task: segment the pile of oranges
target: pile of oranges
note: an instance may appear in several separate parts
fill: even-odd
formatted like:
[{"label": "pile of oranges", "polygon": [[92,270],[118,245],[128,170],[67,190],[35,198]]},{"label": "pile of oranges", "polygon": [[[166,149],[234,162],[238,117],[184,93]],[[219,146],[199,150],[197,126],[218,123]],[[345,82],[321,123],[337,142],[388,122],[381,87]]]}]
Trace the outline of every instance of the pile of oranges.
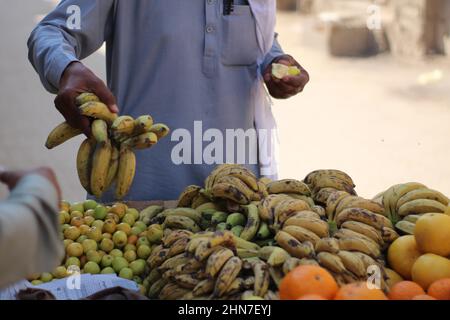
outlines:
[{"label": "pile of oranges", "polygon": [[302,265],[297,267],[285,276],[279,287],[280,299],[285,300],[450,300],[450,278],[441,279],[431,284],[426,292],[417,284],[411,281],[401,281],[392,286],[388,296],[380,289],[369,287],[366,282],[359,282],[353,283],[339,287],[331,274],[325,269],[318,266],[306,265]]}]

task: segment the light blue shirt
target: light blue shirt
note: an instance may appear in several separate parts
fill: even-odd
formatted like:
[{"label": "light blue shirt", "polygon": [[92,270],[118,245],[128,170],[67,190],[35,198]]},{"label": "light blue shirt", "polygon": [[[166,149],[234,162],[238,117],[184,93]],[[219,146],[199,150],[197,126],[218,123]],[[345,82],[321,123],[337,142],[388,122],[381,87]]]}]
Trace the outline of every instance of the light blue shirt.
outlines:
[{"label": "light blue shirt", "polygon": [[[62,72],[70,62],[80,60],[95,52],[106,40],[107,50],[106,58],[108,84],[117,99],[121,114],[127,114],[135,117],[150,113],[156,121],[166,123],[171,129],[184,128],[191,132],[193,140],[199,137],[194,137],[194,121],[202,121],[203,132],[210,128],[216,128],[225,133],[225,129],[249,129],[255,127],[254,121],[255,99],[251,92],[258,75],[275,57],[284,53],[276,40],[261,66],[257,64],[258,44],[254,17],[248,5],[236,5],[233,13],[229,17],[222,14],[222,0],[146,0],[136,1],[104,0],[65,0],[60,3],[55,10],[42,20],[32,33],[28,43],[30,60],[40,76],[42,82],[48,91],[56,93]],[[192,184],[203,185],[203,181],[216,164],[173,164],[170,153],[178,142],[167,137],[151,149],[137,152],[137,174],[127,200],[176,199],[185,186]],[[78,5],[81,10],[81,30],[72,30],[66,27],[67,9],[71,5]],[[258,175],[258,164],[252,164],[247,166]],[[113,200],[111,191],[101,200],[108,201]],[[258,150],[256,144],[248,150]],[[204,141],[203,148],[210,143]]]}]

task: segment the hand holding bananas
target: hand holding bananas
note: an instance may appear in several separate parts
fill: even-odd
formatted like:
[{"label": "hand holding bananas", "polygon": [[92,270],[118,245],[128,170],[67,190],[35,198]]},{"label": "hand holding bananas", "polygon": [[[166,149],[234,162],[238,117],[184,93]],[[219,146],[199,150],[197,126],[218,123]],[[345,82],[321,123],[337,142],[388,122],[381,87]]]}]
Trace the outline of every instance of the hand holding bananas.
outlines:
[{"label": "hand holding bananas", "polygon": [[[277,58],[268,66],[264,72],[264,80],[268,89],[270,94],[275,98],[280,99],[285,99],[293,96],[303,91],[304,88],[309,81],[309,74],[294,58],[288,55],[284,55]],[[283,65],[288,66],[287,71],[290,74],[284,76],[283,72],[280,73],[280,64]],[[281,79],[277,75],[282,76]]]},{"label": "hand holding bananas", "polygon": [[[150,115],[144,115],[134,119],[129,116],[118,116],[110,111],[106,105],[100,101],[99,97],[91,93],[83,93],[75,98],[75,104],[82,115],[92,120],[91,125],[92,138],[88,138],[82,142],[77,155],[77,170],[80,182],[87,192],[99,198],[115,182],[116,186],[115,197],[121,200],[128,192],[135,176],[136,159],[133,150],[141,150],[151,147],[169,133],[169,129],[165,124],[155,123]],[[75,129],[66,122],[57,126],[49,135],[45,147],[51,149],[82,133],[80,129]]]}]

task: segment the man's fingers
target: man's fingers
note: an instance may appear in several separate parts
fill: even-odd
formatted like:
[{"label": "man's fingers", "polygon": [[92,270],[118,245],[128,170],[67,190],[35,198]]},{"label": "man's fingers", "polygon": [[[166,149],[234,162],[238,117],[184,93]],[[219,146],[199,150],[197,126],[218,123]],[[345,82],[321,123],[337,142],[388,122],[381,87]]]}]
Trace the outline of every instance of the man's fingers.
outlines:
[{"label": "man's fingers", "polygon": [[114,113],[118,113],[119,109],[116,103],[116,100],[114,96],[106,85],[100,80],[97,82],[96,86],[93,91],[99,98],[99,99],[109,107],[110,111]]}]

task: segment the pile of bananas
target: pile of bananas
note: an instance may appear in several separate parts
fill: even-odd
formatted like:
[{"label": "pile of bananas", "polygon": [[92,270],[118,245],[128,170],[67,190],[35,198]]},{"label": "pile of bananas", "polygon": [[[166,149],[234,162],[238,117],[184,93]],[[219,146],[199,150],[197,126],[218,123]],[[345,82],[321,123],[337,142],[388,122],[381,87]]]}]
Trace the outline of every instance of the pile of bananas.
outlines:
[{"label": "pile of bananas", "polygon": [[[80,183],[87,192],[99,198],[115,183],[115,199],[122,199],[128,192],[132,184],[135,175],[136,161],[134,150],[139,150],[149,148],[156,144],[159,140],[169,133],[169,129],[166,125],[159,123],[154,124],[151,115],[144,115],[134,119],[130,116],[119,116],[110,112],[107,106],[99,101],[98,97],[91,93],[83,93],[75,99],[81,114],[91,119],[92,138],[84,140],[80,146],[77,156],[77,170]],[[46,142],[46,148],[51,149],[78,135],[83,133],[79,130],[71,127],[67,122],[63,122],[50,132]]]},{"label": "pile of bananas", "polygon": [[239,250],[251,250],[258,253],[259,247],[252,243],[236,237],[230,231],[202,232],[196,233],[186,230],[175,230],[166,228],[163,232],[158,232],[159,237],[153,239],[154,243],[160,243],[155,247],[147,261],[151,271],[145,280],[149,285],[148,297],[165,300],[182,299],[242,299],[246,300],[269,299],[277,299],[276,286],[271,279],[269,270],[270,266],[256,255],[248,258],[238,256]]},{"label": "pile of bananas", "polygon": [[440,192],[429,188],[420,183],[414,182],[395,185],[383,192],[375,196],[375,200],[382,204],[388,217],[394,222],[397,229],[404,234],[414,234],[415,223],[423,214],[430,213],[444,213],[449,204],[449,198]]}]

